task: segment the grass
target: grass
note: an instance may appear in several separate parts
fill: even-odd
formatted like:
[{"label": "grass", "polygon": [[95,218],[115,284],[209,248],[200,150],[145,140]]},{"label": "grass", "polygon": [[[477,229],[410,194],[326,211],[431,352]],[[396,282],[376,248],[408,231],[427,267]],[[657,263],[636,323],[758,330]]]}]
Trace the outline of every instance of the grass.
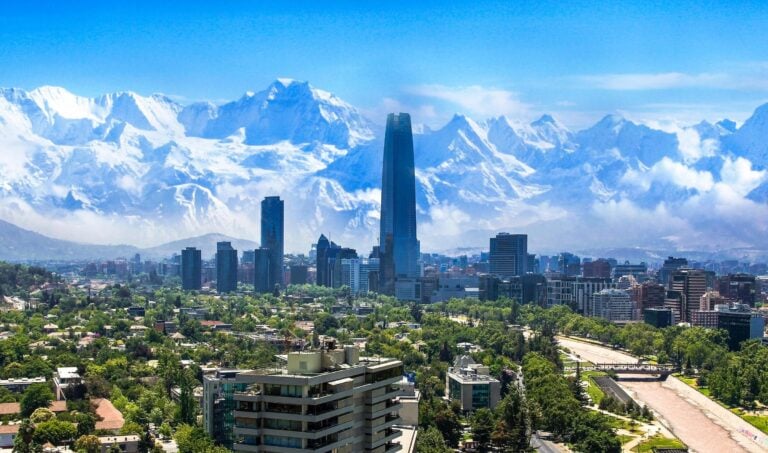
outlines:
[{"label": "grass", "polygon": [[642,442],[633,448],[631,451],[641,453],[652,452],[654,448],[678,448],[683,449],[687,446],[677,439],[670,439],[657,434],[647,440]]},{"label": "grass", "polygon": [[582,381],[586,381],[588,384],[586,390],[594,405],[599,405],[599,404],[605,396],[604,392],[600,388],[591,377],[598,376],[603,376],[607,373],[596,371],[586,371],[581,374]]},{"label": "grass", "polygon": [[768,435],[768,416],[760,415],[755,415],[743,414],[737,413],[740,417],[764,433]]},{"label": "grass", "polygon": [[636,437],[637,436],[625,435],[618,435],[620,441],[622,445],[626,444],[635,439]]},{"label": "grass", "polygon": [[710,390],[706,387],[699,387],[696,378],[692,377],[687,377],[681,374],[676,374],[676,377],[683,382],[701,393],[709,398],[711,398],[710,394]]}]

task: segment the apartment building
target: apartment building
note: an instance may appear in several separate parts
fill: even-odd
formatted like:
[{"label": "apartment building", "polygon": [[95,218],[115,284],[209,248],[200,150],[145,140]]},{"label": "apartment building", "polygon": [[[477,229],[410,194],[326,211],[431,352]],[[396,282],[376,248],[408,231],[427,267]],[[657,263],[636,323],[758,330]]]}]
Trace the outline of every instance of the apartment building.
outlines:
[{"label": "apartment building", "polygon": [[403,374],[403,363],[394,359],[360,357],[358,348],[354,346],[337,347],[329,342],[321,350],[287,353],[285,366],[276,369],[260,370],[238,373],[234,378],[239,384],[245,384],[245,390],[233,392],[233,451],[282,453],[295,451],[348,453],[357,452],[386,453],[399,451],[402,447],[396,441],[402,433],[393,426],[400,424],[399,382]]}]

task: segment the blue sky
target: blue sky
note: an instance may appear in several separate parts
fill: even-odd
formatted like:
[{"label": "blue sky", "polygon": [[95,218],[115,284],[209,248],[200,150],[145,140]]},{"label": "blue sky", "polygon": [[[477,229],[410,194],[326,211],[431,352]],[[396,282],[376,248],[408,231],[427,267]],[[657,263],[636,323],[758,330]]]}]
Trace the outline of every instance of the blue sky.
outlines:
[{"label": "blue sky", "polygon": [[584,127],[607,113],[620,112],[637,119],[692,121],[727,117],[742,120],[768,96],[768,2],[604,2],[444,2],[264,2],[230,1],[208,2],[17,2],[4,2],[0,20],[0,86],[30,89],[42,85],[59,85],[83,96],[130,89],[143,94],[162,92],[185,102],[196,100],[228,101],[248,90],[261,90],[278,76],[304,80],[336,94],[374,116],[390,110],[409,110],[424,123],[438,124],[456,111],[480,118],[502,114],[525,120],[549,111],[572,127]]}]

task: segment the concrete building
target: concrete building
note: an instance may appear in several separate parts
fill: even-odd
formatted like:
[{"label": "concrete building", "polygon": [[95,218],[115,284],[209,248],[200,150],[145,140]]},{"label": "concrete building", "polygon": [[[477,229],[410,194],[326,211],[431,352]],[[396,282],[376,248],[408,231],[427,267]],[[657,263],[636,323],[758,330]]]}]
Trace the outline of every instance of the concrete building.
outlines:
[{"label": "concrete building", "polygon": [[584,277],[611,278],[611,266],[608,260],[600,258],[594,261],[584,262],[582,266],[582,276]]},{"label": "concrete building", "polygon": [[617,279],[623,276],[630,275],[634,277],[640,283],[644,282],[648,277],[648,267],[646,263],[632,264],[627,261],[624,263],[615,265],[612,270],[612,278]]},{"label": "concrete building", "polygon": [[500,400],[500,382],[489,375],[488,367],[477,363],[468,355],[463,355],[456,358],[453,367],[449,368],[446,378],[446,398],[453,401],[458,401],[463,411],[467,412],[482,408],[494,409]]},{"label": "concrete building", "polygon": [[616,289],[604,289],[599,292],[594,294],[593,299],[592,316],[601,317],[612,322],[623,321],[630,321],[634,319],[634,306],[627,291]]},{"label": "concrete building", "polygon": [[688,263],[687,259],[683,258],[676,258],[669,256],[664,262],[661,268],[658,273],[658,282],[663,285],[669,289],[673,289],[670,285],[670,279],[673,272],[681,268],[688,267]]},{"label": "concrete building", "polygon": [[70,387],[82,384],[82,378],[79,373],[77,367],[59,367],[54,374],[53,379],[55,388],[55,392],[57,400],[62,400],[66,399],[65,394]]},{"label": "concrete building", "polygon": [[248,384],[237,377],[248,370],[218,369],[213,372],[203,376],[203,396],[202,400],[203,426],[206,432],[212,436],[217,443],[231,449],[234,442],[234,412],[235,408],[234,395],[235,391],[244,391]]},{"label": "concrete building", "polygon": [[0,387],[2,387],[13,393],[22,393],[31,385],[37,383],[45,383],[46,381],[45,377],[41,377],[25,378],[20,378],[0,379]]},{"label": "concrete building", "polygon": [[615,287],[610,278],[577,278],[571,282],[572,286],[571,295],[571,307],[575,310],[588,316],[595,316],[591,311],[593,304],[593,300],[594,294],[598,293],[604,289]]},{"label": "concrete building", "polygon": [[730,350],[738,350],[741,342],[751,339],[760,339],[764,337],[765,324],[765,320],[762,315],[755,311],[745,304],[717,304],[713,310],[694,310],[691,315],[691,324],[695,326],[723,329],[729,333],[728,344]]},{"label": "concrete building", "polygon": [[402,433],[393,426],[400,424],[398,395],[400,390],[397,384],[403,377],[402,362],[392,359],[359,357],[359,349],[351,345],[337,350],[332,343],[317,351],[287,353],[286,365],[278,369],[239,373],[234,379],[237,383],[246,385],[245,390],[234,392],[233,451],[272,452],[303,451],[348,453],[357,452],[371,452],[382,453],[399,451],[402,447],[396,441]]},{"label": "concrete building", "polygon": [[140,436],[136,435],[120,435],[118,436],[101,436],[98,438],[101,445],[101,453],[107,453],[114,444],[124,453],[138,453],[139,451]]},{"label": "concrete building", "polygon": [[757,281],[755,275],[743,274],[731,274],[719,278],[718,285],[719,292],[723,297],[734,300],[740,303],[755,307],[756,297],[759,293],[757,289]]}]

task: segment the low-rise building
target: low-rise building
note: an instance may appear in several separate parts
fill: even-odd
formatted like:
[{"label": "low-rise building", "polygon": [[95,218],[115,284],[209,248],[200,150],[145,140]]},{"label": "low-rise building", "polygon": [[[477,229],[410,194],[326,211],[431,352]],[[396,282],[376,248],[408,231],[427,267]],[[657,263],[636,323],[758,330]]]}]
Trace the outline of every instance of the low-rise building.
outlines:
[{"label": "low-rise building", "polygon": [[453,367],[449,368],[446,378],[446,396],[448,400],[458,401],[463,411],[467,412],[482,408],[494,409],[500,400],[500,381],[490,376],[488,367],[477,363],[467,354],[456,358]]},{"label": "low-rise building", "polygon": [[61,400],[67,399],[65,393],[69,387],[71,387],[82,384],[82,378],[80,375],[77,367],[59,367],[55,373],[53,379],[56,391],[56,399]]}]

